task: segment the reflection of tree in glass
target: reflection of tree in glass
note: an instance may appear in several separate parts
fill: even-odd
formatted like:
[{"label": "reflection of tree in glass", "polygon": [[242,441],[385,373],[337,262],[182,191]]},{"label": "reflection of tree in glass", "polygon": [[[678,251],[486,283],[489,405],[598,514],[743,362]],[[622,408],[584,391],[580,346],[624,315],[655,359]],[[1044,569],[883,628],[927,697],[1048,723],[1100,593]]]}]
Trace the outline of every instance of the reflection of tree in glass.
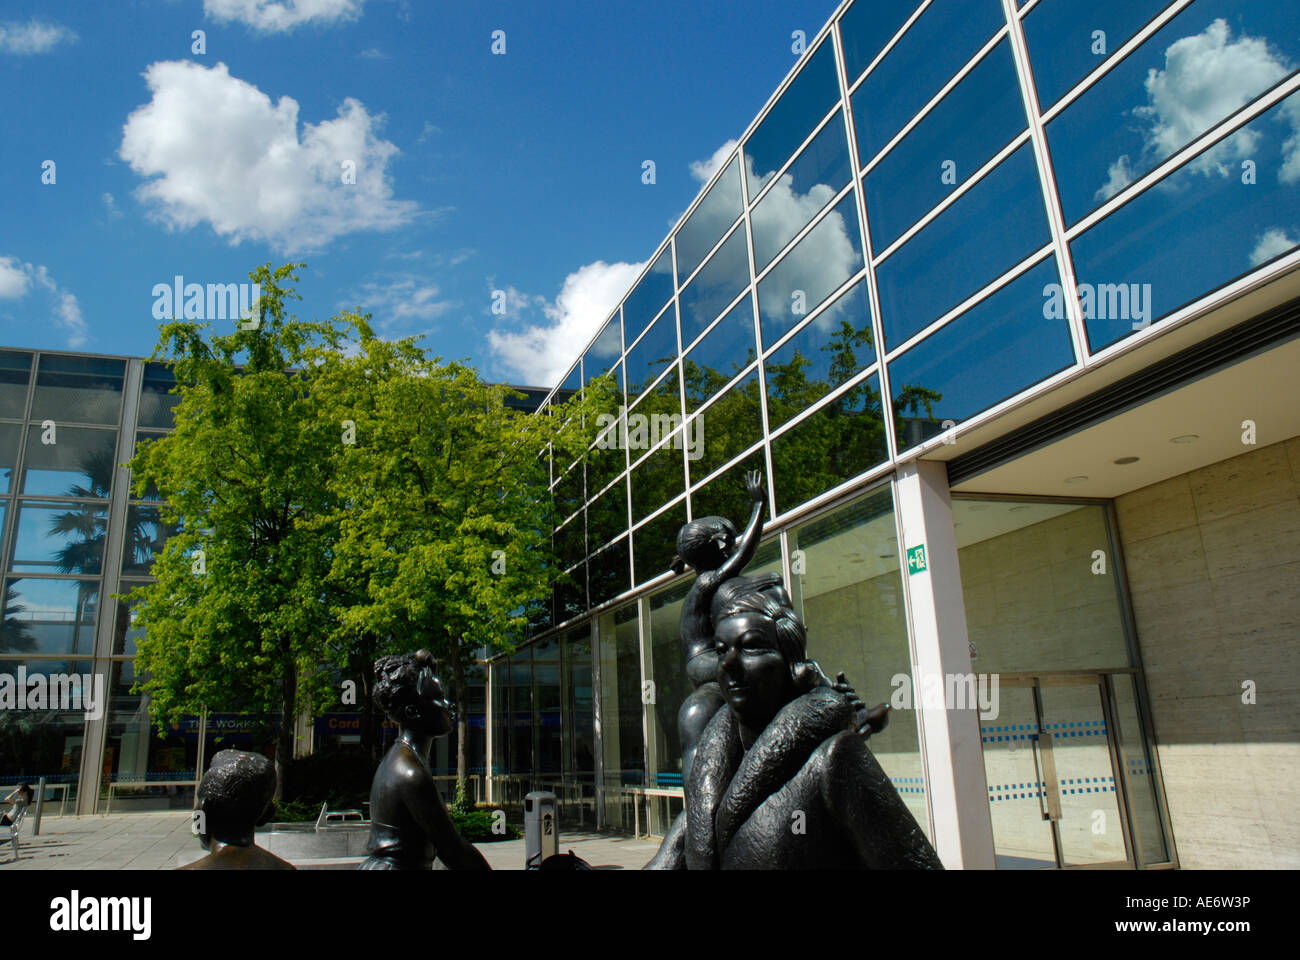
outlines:
[{"label": "reflection of tree in glass", "polygon": [[[64,544],[54,555],[53,565],[60,573],[74,575],[97,575],[101,572],[108,515],[102,505],[85,503],[51,517],[49,533]],[[130,562],[145,564],[161,547],[163,539],[157,507],[146,506],[130,509],[125,548]],[[87,453],[80,466],[86,480],[85,484],[74,483],[65,491],[64,496],[86,499],[108,499],[110,492],[113,472],[116,466],[113,450]],[[78,596],[70,651],[78,651],[79,634],[86,618],[85,609],[98,592],[98,581],[78,581]]]},{"label": "reflection of tree in glass", "polygon": [[6,586],[4,595],[3,621],[0,625],[0,652],[8,653],[17,652],[33,652],[37,646],[37,641],[27,625],[19,616],[26,608],[19,593],[10,586]]}]

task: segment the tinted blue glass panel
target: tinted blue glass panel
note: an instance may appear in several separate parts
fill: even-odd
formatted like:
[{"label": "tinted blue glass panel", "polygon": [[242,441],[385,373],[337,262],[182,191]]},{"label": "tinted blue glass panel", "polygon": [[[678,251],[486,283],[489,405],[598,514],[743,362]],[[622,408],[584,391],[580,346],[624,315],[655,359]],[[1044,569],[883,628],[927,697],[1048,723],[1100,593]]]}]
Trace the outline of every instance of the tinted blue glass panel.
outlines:
[{"label": "tinted blue glass panel", "polygon": [[858,0],[841,16],[840,29],[847,77],[851,86],[909,17],[919,4],[919,0]]},{"label": "tinted blue glass panel", "polygon": [[999,0],[935,0],[853,94],[852,103],[860,165],[865,165],[943,86],[1005,22]]},{"label": "tinted blue glass panel", "polygon": [[570,372],[565,377],[555,398],[555,402],[562,403],[568,398],[565,394],[570,395],[582,386],[581,372],[581,368],[580,364],[576,364]]},{"label": "tinted blue glass panel", "polygon": [[1067,319],[1046,317],[1044,288],[1060,282],[1054,258],[1049,258],[889,363],[898,445],[902,450],[942,431],[945,419],[959,423],[1069,366],[1075,361]]},{"label": "tinted blue glass panel", "polygon": [[773,430],[872,363],[875,359],[866,282],[861,280],[765,360],[768,401],[769,427]]},{"label": "tinted blue glass panel", "polygon": [[622,352],[621,325],[617,311],[584,355],[583,363],[585,382],[588,383],[609,371]]},{"label": "tinted blue glass panel", "polygon": [[588,560],[588,570],[590,601],[593,607],[612,599],[630,588],[630,561],[628,540],[627,537]]},{"label": "tinted blue glass panel", "polygon": [[971,176],[1028,126],[1008,40],[1002,40],[864,179],[868,222],[875,251],[880,251]]},{"label": "tinted blue glass panel", "polygon": [[684,282],[742,213],[741,185],[739,175],[739,157],[730,162],[725,171],[675,235],[674,241],[676,249],[679,278]]},{"label": "tinted blue glass panel", "polygon": [[1167,5],[1168,0],[1091,0],[1084,12],[1077,3],[1070,0],[1041,0],[1022,22],[1038,95],[1040,109],[1046,110],[1085,76],[1106,60]]},{"label": "tinted blue glass panel", "polygon": [[684,363],[687,411],[692,412],[706,400],[715,394],[753,361],[756,356],[752,304],[750,298],[744,298],[713,327],[687,356]]},{"label": "tinted blue glass panel", "polygon": [[754,240],[756,269],[762,270],[798,232],[820,212],[848,182],[851,174],[846,135],[841,114],[837,112],[752,211],[751,224]]},{"label": "tinted blue glass panel", "polygon": [[0,417],[16,419],[23,419],[32,359],[32,354],[14,351],[0,351]]},{"label": "tinted blue glass panel", "polygon": [[812,56],[746,143],[744,150],[749,197],[754,198],[762,187],[789,158],[834,104],[839,94],[833,48],[828,38]]},{"label": "tinted blue glass panel", "polygon": [[1256,166],[1256,183],[1244,185],[1236,168],[1221,174],[1216,146],[1203,153],[1080,236],[1071,245],[1081,295],[1089,294],[1083,304],[1090,347],[1096,351],[1173,311],[1294,248],[1300,240],[1300,104],[1300,94],[1294,94],[1237,132],[1251,147]]},{"label": "tinted blue glass panel", "polygon": [[28,494],[108,499],[115,474],[116,430],[57,426],[56,443],[47,444],[42,442],[46,432],[40,425],[32,425],[28,432],[20,491]]},{"label": "tinted blue glass panel", "polygon": [[851,191],[786,255],[760,283],[758,289],[759,310],[764,342],[771,343],[810,313],[863,266],[861,239],[854,197]]},{"label": "tinted blue glass panel", "polygon": [[876,271],[887,348],[894,346],[915,333],[1049,241],[1049,231],[1036,168],[1030,144],[1026,143],[879,266]]},{"label": "tinted blue glass panel", "polygon": [[663,251],[624,302],[623,311],[627,342],[631,343],[660,311],[672,295],[674,287],[671,247]]},{"label": "tinted blue glass panel", "polygon": [[774,484],[778,513],[784,512],[866,471],[887,459],[888,455],[878,377],[872,375],[772,441]]},{"label": "tinted blue glass panel", "polygon": [[687,436],[691,475],[694,480],[706,476],[718,469],[762,438],[762,413],[756,368],[690,422],[691,431]]},{"label": "tinted blue glass panel", "polygon": [[640,341],[630,349],[626,360],[627,394],[629,404],[670,366],[676,358],[678,349],[675,312],[670,306],[653,324]]},{"label": "tinted blue glass panel", "polygon": [[[1046,126],[1066,222],[1071,225],[1205,131],[1294,72],[1300,57],[1300,35],[1295,4],[1247,3],[1240,0],[1202,0],[1183,11]],[[1216,166],[1225,173],[1251,158],[1256,147],[1249,137],[1238,137],[1226,142],[1205,164]]]},{"label": "tinted blue glass panel", "polygon": [[679,296],[682,342],[689,343],[737,297],[749,282],[749,262],[742,224],[729,237]]}]

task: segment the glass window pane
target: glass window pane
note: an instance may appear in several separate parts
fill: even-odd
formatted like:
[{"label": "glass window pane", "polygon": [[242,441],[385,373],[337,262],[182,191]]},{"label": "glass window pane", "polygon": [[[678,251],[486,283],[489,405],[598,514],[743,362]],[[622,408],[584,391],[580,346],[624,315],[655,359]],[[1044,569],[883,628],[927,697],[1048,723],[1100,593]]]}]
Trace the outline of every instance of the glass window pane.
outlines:
[{"label": "glass window pane", "polygon": [[876,272],[887,349],[896,346],[1048,242],[1049,231],[1031,145],[1026,143],[879,266]]},{"label": "glass window pane", "polygon": [[677,232],[674,239],[676,249],[678,278],[682,281],[686,280],[741,214],[742,203],[738,156],[728,164],[725,171]]},{"label": "glass window pane", "polygon": [[103,504],[88,504],[21,502],[18,507],[11,568],[15,571],[89,575],[98,575],[102,568],[108,512]]},{"label": "glass window pane", "polygon": [[592,669],[591,630],[588,624],[564,634],[563,663],[567,710],[565,729],[565,771],[571,774],[576,772],[584,782],[591,783],[595,770],[594,699]]},{"label": "glass window pane", "polygon": [[556,517],[561,521],[570,516],[586,502],[583,464],[579,464],[561,475],[553,490]]},{"label": "glass window pane", "polygon": [[651,597],[649,601],[649,627],[650,669],[648,679],[654,682],[655,695],[649,707],[649,728],[650,784],[659,787],[682,787],[682,765],[681,746],[677,722],[679,708],[692,691],[692,685],[684,669],[680,640],[680,620],[684,598],[692,582],[692,578],[684,583],[677,583]]},{"label": "glass window pane", "polygon": [[685,488],[685,476],[683,467],[684,447],[683,432],[679,432],[663,443],[643,461],[633,468],[631,477],[632,514],[634,524],[682,494]]},{"label": "glass window pane", "polygon": [[[766,485],[766,462],[763,450],[760,448],[747,456],[701,488],[691,492],[692,517],[716,515],[730,518],[742,530],[753,505],[745,486],[745,473],[756,469],[764,478]],[[692,482],[697,482],[706,475],[694,469],[692,464]],[[747,573],[756,573],[755,565],[751,564],[746,570]]]},{"label": "glass window pane", "polygon": [[875,361],[866,284],[864,280],[858,282],[775,352],[765,360],[768,403],[769,428],[773,430]]},{"label": "glass window pane", "polygon": [[1001,41],[864,179],[864,192],[874,251],[881,251],[978,170],[1026,128],[1027,121],[1008,40]]},{"label": "glass window pane", "polygon": [[591,606],[596,606],[613,599],[630,588],[630,560],[628,539],[625,535],[623,539],[592,556],[588,563],[588,574]]},{"label": "glass window pane", "polygon": [[773,439],[772,448],[777,512],[783,513],[872,468],[888,458],[878,377],[874,374],[793,428]]},{"label": "glass window pane", "polygon": [[94,634],[98,603],[99,580],[60,580],[36,578],[14,578],[6,581],[1,648],[7,653],[70,654],[91,654],[94,647]]},{"label": "glass window pane", "polygon": [[562,623],[580,615],[588,609],[586,570],[586,564],[584,563],[558,579],[555,597],[557,622]]},{"label": "glass window pane", "polygon": [[137,624],[137,617],[132,608],[142,599],[133,592],[142,585],[123,580],[120,590],[127,598],[114,601],[116,611],[112,652],[116,655],[136,656],[139,639],[144,635],[143,627]]},{"label": "glass window pane", "polygon": [[[606,787],[639,786],[644,783],[644,751],[638,605],[632,602],[611,614],[603,615],[599,621],[599,642],[603,760],[602,770]],[[625,806],[616,795],[606,794],[606,821],[610,826],[632,830],[631,808]],[[621,818],[624,812],[628,815],[626,824]]]},{"label": "glass window pane", "polygon": [[756,268],[761,271],[797,233],[821,211],[849,181],[851,169],[842,115],[837,113],[806,148],[753,210],[751,216]]},{"label": "glass window pane", "polygon": [[531,774],[533,770],[532,734],[533,724],[532,701],[532,648],[525,648],[512,655],[509,661],[510,684],[509,689],[508,763],[510,772],[514,774]]},{"label": "glass window pane", "polygon": [[1222,140],[1089,230],[1071,244],[1090,347],[1094,352],[1125,337],[1211,291],[1295,248],[1300,239],[1300,108],[1300,94],[1294,94],[1228,138],[1249,142],[1258,172],[1254,183],[1244,186],[1237,171],[1221,176],[1218,167],[1221,151],[1237,149]]},{"label": "glass window pane", "polygon": [[163,521],[157,507],[146,505],[132,505],[128,507],[126,534],[121,571],[124,576],[148,576],[153,562],[162,552],[168,539],[178,531],[179,527]]},{"label": "glass window pane", "polygon": [[18,448],[22,437],[23,429],[21,425],[17,424],[0,423],[0,493],[7,492],[11,489],[13,472],[16,466]]},{"label": "glass window pane", "polygon": [[943,431],[945,420],[955,425],[1073,364],[1074,354],[1067,319],[1044,319],[1044,288],[1060,282],[1054,258],[1049,258],[913,347],[889,364],[898,447],[903,450]]},{"label": "glass window pane", "polygon": [[761,401],[756,368],[690,422],[690,439],[700,440],[688,454],[692,478],[702,478],[717,470],[761,439],[762,431]]},{"label": "glass window pane", "polygon": [[115,431],[57,426],[51,431],[40,426],[30,426],[27,438],[21,492],[30,494],[87,498],[108,498],[115,469]]},{"label": "glass window pane", "polygon": [[119,421],[125,365],[124,361],[85,357],[42,355],[39,362],[31,412],[32,420],[50,419],[63,423],[115,424]]},{"label": "glass window pane", "polygon": [[686,501],[684,497],[678,504],[643,526],[633,531],[634,558],[636,582],[640,584],[667,572],[676,553],[676,539],[678,531],[686,522]]},{"label": "glass window pane", "polygon": [[839,90],[832,43],[827,39],[809,59],[745,144],[744,151],[749,198],[755,198],[763,186],[788,159],[832,107],[839,96]]},{"label": "glass window pane", "polygon": [[690,343],[734,300],[750,282],[749,262],[744,229],[742,223],[680,294],[679,303],[682,343]]},{"label": "glass window pane", "polygon": [[589,505],[587,511],[589,534],[593,551],[626,531],[628,527],[628,522],[626,485],[619,481]]},{"label": "glass window pane", "polygon": [[[1293,4],[1245,3],[1235,0],[1201,0],[1183,11],[1049,123],[1046,130],[1066,222],[1072,224],[1224,118],[1293,73],[1300,58],[1300,38]],[[1240,132],[1200,159],[1200,169],[1207,178],[1240,178],[1242,162],[1254,158],[1259,145],[1248,133]]]},{"label": "glass window pane", "polygon": [[25,415],[25,408],[32,358],[32,354],[16,351],[0,350],[0,417],[14,419],[23,419]]},{"label": "glass window pane", "polygon": [[1169,0],[1091,0],[1084,15],[1078,5],[1065,0],[1041,0],[1022,22],[1041,109],[1046,110],[1077,83],[1109,58],[1168,4]]},{"label": "glass window pane", "polygon": [[848,81],[851,86],[910,16],[919,4],[919,0],[858,0],[841,16],[840,31]]},{"label": "glass window pane", "polygon": [[675,311],[670,306],[653,324],[641,339],[630,349],[625,363],[627,378],[627,399],[629,404],[635,403],[637,397],[675,361],[678,353],[678,347]]},{"label": "glass window pane", "polygon": [[173,409],[179,401],[179,396],[170,392],[175,385],[175,378],[171,371],[164,363],[145,363],[144,368],[137,424],[141,427],[152,427],[169,430],[174,426],[173,417]]},{"label": "glass window pane", "polygon": [[758,286],[759,313],[764,342],[773,342],[819,305],[863,266],[862,248],[856,205],[851,191],[767,274]]},{"label": "glass window pane", "polygon": [[588,384],[610,370],[623,352],[620,316],[616,313],[606,324],[599,335],[588,349],[583,358],[584,382]]},{"label": "glass window pane", "polygon": [[674,289],[671,251],[670,247],[665,249],[625,300],[623,310],[626,338],[629,343],[637,337],[646,326],[661,310],[671,297]]},{"label": "glass window pane", "polygon": [[751,298],[744,298],[715,325],[690,352],[684,362],[687,412],[692,412],[720,390],[755,359],[753,311]]},{"label": "glass window pane", "polygon": [[1005,22],[1000,0],[934,0],[851,97],[860,165],[865,165],[958,71]]},{"label": "glass window pane", "polygon": [[561,569],[568,569],[586,557],[585,528],[584,517],[580,514],[554,533],[554,542],[557,560]]},{"label": "glass window pane", "polygon": [[620,423],[614,423],[587,454],[587,491],[589,497],[594,498],[620,475],[625,471],[627,463],[625,452],[620,442]]},{"label": "glass window pane", "polygon": [[[830,677],[843,671],[865,704],[871,705],[888,700],[899,678],[912,679],[902,579],[898,558],[897,537],[891,494],[887,487],[792,529],[789,547],[802,551],[804,573],[797,574],[796,607],[808,627],[808,652]],[[925,830],[928,817],[915,711],[903,710],[893,714],[885,729],[871,737],[870,750],[894,785],[917,823]]]}]

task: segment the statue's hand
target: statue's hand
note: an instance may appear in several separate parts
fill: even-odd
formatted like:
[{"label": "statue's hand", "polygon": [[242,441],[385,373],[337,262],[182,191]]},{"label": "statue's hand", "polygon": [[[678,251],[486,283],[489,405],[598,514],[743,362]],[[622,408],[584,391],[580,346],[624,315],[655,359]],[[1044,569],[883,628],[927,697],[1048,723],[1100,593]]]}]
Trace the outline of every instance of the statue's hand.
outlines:
[{"label": "statue's hand", "polygon": [[834,690],[846,696],[857,713],[857,731],[865,739],[883,729],[887,724],[889,707],[888,703],[882,703],[868,709],[847,679],[845,673],[840,672],[832,686]]},{"label": "statue's hand", "polygon": [[750,497],[754,502],[759,503],[765,501],[765,496],[762,472],[756,470],[745,473],[745,481],[746,489]]}]

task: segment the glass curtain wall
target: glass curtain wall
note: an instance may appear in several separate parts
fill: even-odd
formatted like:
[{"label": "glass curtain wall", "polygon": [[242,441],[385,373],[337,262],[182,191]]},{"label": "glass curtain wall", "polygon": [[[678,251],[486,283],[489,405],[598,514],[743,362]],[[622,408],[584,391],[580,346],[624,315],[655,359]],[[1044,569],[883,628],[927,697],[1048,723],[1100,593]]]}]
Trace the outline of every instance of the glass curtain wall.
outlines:
[{"label": "glass curtain wall", "polygon": [[[807,625],[809,654],[832,680],[842,671],[865,704],[893,701],[893,692],[912,683],[911,660],[893,502],[890,487],[885,487],[792,528],[789,539],[795,606]],[[929,833],[925,775],[920,751],[918,717],[915,709],[893,709],[886,729],[872,736],[868,745],[922,829]],[[915,706],[915,697],[901,701]]]}]

